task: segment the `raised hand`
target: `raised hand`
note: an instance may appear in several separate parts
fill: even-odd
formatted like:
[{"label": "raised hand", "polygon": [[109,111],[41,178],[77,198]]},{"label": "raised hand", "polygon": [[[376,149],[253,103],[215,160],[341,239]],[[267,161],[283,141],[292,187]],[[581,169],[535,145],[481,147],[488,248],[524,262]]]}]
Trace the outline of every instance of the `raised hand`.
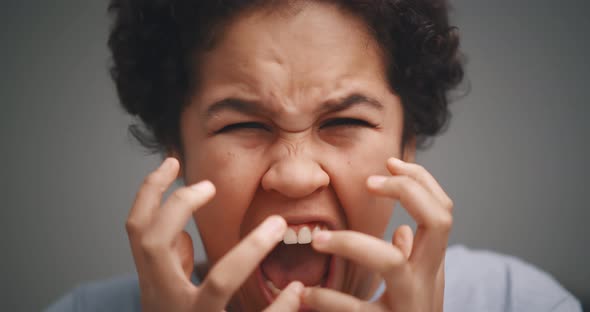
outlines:
[{"label": "raised hand", "polygon": [[[263,259],[282,238],[287,228],[285,220],[278,216],[270,216],[251,232],[237,245],[213,266],[200,286],[193,285],[190,278],[194,265],[192,239],[183,229],[195,211],[204,205],[214,197],[215,187],[210,181],[203,181],[194,185],[178,189],[161,206],[162,196],[178,175],[179,163],[175,158],[167,158],[158,169],[147,176],[138,192],[126,223],[126,227],[139,279],[142,311],[223,311],[232,296]],[[300,306],[300,295],[304,286],[298,282],[292,282],[266,311],[297,311]]]},{"label": "raised hand", "polygon": [[387,161],[387,167],[392,176],[373,176],[368,179],[367,184],[368,190],[377,195],[397,199],[417,223],[415,239],[409,226],[403,226],[396,230],[392,244],[369,235],[352,231],[321,231],[313,237],[313,247],[319,251],[344,257],[375,271],[383,277],[386,285],[386,292],[375,302],[368,302],[334,290],[321,288],[306,288],[302,294],[303,304],[322,311],[442,311],[444,290],[444,260],[448,239],[452,225],[452,211],[453,203],[434,178],[421,166],[392,158]]}]

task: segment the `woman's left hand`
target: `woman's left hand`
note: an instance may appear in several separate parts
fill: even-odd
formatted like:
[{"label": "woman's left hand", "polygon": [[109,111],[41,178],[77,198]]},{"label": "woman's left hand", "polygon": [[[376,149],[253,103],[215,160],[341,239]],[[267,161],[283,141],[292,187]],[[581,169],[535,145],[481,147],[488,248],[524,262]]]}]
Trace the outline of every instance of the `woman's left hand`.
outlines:
[{"label": "woman's left hand", "polygon": [[418,164],[408,163],[391,157],[387,162],[387,167],[392,176],[373,176],[368,179],[367,184],[369,190],[377,195],[397,199],[417,223],[415,239],[409,226],[403,226],[397,229],[394,235],[392,244],[369,235],[352,231],[322,231],[315,234],[312,243],[314,248],[319,251],[344,257],[379,273],[385,281],[386,287],[385,293],[376,302],[368,302],[334,290],[322,288],[306,288],[302,296],[303,305],[322,311],[442,311],[444,290],[444,260],[449,235],[452,225],[452,201],[428,171]]}]

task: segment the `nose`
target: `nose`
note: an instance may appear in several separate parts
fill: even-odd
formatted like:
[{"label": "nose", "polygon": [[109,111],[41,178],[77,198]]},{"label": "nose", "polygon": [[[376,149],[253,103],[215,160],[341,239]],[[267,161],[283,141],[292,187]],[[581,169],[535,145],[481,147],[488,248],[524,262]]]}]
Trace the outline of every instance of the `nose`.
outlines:
[{"label": "nose", "polygon": [[292,198],[303,198],[328,185],[330,181],[329,176],[317,162],[311,159],[295,157],[290,157],[285,159],[282,159],[272,165],[262,178],[262,188],[267,191],[275,191],[282,194],[287,197]]}]

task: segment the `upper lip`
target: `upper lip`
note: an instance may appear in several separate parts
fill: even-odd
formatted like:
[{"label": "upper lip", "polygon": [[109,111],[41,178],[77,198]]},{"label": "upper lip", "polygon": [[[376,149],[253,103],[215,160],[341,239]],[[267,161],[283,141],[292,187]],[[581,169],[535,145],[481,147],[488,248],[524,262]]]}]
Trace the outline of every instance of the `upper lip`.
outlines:
[{"label": "upper lip", "polygon": [[323,223],[327,226],[328,230],[334,230],[339,229],[339,224],[332,218],[328,216],[323,215],[281,215],[285,220],[289,224],[295,225],[309,223]]}]

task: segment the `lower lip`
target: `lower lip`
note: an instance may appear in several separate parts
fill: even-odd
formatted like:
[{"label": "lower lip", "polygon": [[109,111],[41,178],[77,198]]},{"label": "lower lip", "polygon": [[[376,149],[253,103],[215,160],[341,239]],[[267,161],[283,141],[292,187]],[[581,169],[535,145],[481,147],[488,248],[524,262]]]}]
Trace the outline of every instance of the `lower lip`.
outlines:
[{"label": "lower lip", "polygon": [[[260,267],[258,267],[255,273],[259,288],[262,289],[263,294],[269,305],[275,300],[278,295],[276,295],[270,290],[266,284],[265,279],[263,275]],[[330,259],[327,277],[321,286],[323,288],[332,288],[335,266],[335,256],[331,256]]]}]

